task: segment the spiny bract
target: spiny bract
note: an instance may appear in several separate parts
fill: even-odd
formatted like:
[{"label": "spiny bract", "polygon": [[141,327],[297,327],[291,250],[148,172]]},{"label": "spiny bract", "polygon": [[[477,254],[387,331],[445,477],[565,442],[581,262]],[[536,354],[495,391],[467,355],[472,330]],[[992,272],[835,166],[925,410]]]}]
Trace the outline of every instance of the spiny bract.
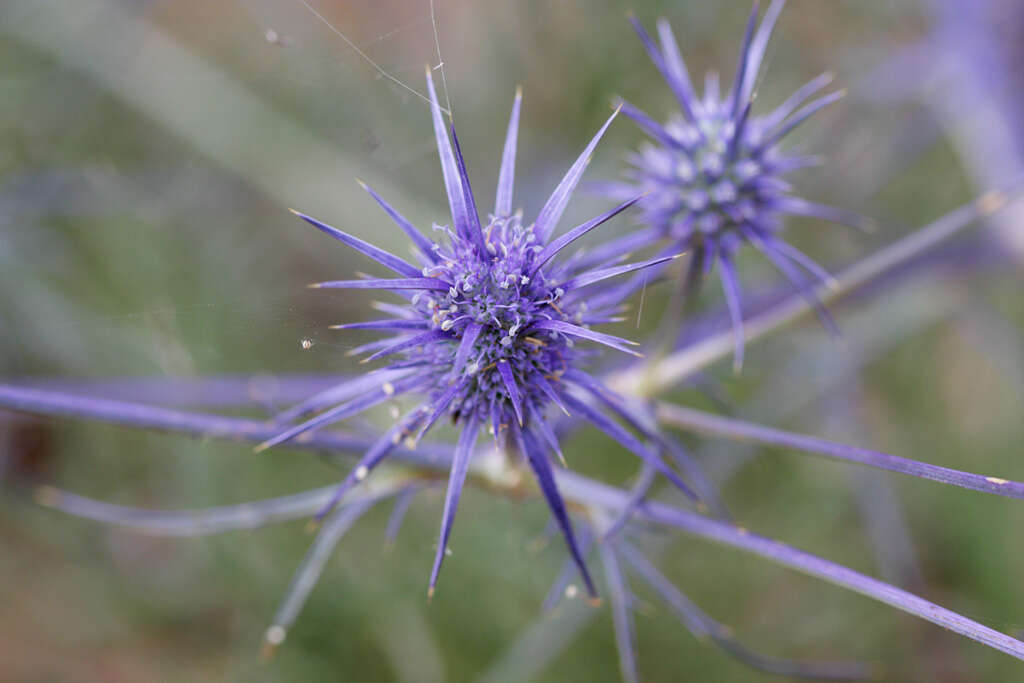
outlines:
[{"label": "spiny bract", "polygon": [[392,290],[404,298],[401,304],[378,304],[391,318],[336,327],[385,330],[390,336],[359,349],[373,352],[365,360],[398,357],[386,367],[316,396],[279,417],[291,423],[308,414],[321,411],[317,416],[294,425],[260,446],[267,448],[355,414],[406,393],[425,397],[380,438],[347,477],[318,517],[330,511],[347,490],[368,476],[371,470],[403,441],[412,445],[444,415],[448,415],[462,430],[454,453],[438,548],[430,581],[430,592],[435,585],[478,430],[488,422],[499,445],[522,452],[533,471],[590,592],[594,592],[551,468],[550,455],[561,455],[556,435],[544,418],[550,403],[583,417],[619,441],[684,490],[689,488],[662,460],[658,450],[649,447],[594,406],[600,404],[625,419],[621,401],[578,366],[589,354],[574,347],[578,340],[590,340],[630,354],[632,342],[590,329],[591,325],[613,321],[621,301],[607,298],[591,311],[585,299],[610,278],[668,261],[670,255],[623,265],[621,255],[599,249],[560,261],[554,259],[570,244],[635,203],[636,196],[552,240],[553,232],[599,141],[616,114],[612,114],[562,179],[532,224],[525,224],[520,213],[512,213],[512,192],[521,94],[517,93],[505,141],[494,211],[485,225],[481,223],[454,127],[446,128],[429,71],[426,75],[434,127],[451,214],[451,227],[435,226],[443,240],[431,241],[368,186],[363,186],[410,238],[416,248],[416,265],[299,212],[298,216],[393,271],[399,277],[321,282],[313,287]]},{"label": "spiny bract", "polygon": [[[658,21],[659,46],[635,17],[629,17],[650,56],[671,89],[681,109],[662,125],[630,103],[623,103],[623,111],[652,139],[629,157],[628,181],[607,184],[610,197],[646,195],[638,204],[648,228],[623,239],[633,248],[668,241],[667,251],[692,251],[691,267],[706,274],[717,264],[736,336],[736,365],[742,365],[743,341],[740,290],[733,257],[743,243],[750,243],[767,257],[797,288],[814,297],[799,267],[827,282],[830,275],[803,253],[778,238],[785,215],[801,215],[862,227],[866,225],[861,216],[798,198],[783,177],[792,171],[819,163],[817,157],[784,153],[780,145],[784,137],[810,116],[841,98],[842,91],[806,101],[832,81],[828,74],[814,78],[770,114],[759,116],[752,115],[757,77],[770,37],[785,0],[774,0],[755,33],[758,6],[756,2],[746,27],[733,86],[723,97],[716,72],[707,74],[703,98],[697,95],[668,21]],[[818,308],[825,325],[833,326],[825,310]]]}]

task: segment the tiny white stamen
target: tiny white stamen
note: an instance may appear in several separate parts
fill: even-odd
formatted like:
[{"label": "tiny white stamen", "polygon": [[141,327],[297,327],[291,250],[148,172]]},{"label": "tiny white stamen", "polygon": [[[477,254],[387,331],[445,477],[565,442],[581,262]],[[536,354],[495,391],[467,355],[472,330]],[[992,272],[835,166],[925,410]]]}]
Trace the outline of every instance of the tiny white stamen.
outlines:
[{"label": "tiny white stamen", "polygon": [[382,384],[382,389],[387,396],[391,396],[395,394],[395,387],[391,382],[387,381]]},{"label": "tiny white stamen", "polygon": [[358,481],[362,481],[368,476],[369,472],[368,468],[364,465],[360,465],[354,472],[354,478]]},{"label": "tiny white stamen", "polygon": [[568,584],[565,589],[565,596],[567,599],[571,599],[575,598],[578,594],[578,587],[574,584]]},{"label": "tiny white stamen", "polygon": [[287,633],[285,628],[277,623],[268,628],[265,634],[265,641],[269,644],[276,647],[280,645],[285,641]]}]

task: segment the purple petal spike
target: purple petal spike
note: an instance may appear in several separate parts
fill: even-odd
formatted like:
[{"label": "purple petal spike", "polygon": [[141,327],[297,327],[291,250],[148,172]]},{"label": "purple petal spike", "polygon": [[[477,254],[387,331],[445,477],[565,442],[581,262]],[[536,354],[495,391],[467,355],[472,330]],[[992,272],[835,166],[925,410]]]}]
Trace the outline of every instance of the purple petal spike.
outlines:
[{"label": "purple petal spike", "polygon": [[423,385],[424,381],[422,377],[414,376],[399,380],[369,392],[362,396],[336,406],[328,410],[314,418],[282,432],[276,436],[261,443],[255,447],[257,453],[290,440],[300,435],[310,431],[361,413],[394,397]]},{"label": "purple petal spike", "polygon": [[661,18],[657,23],[657,27],[662,47],[662,53],[663,65],[661,69],[680,105],[691,121],[697,120],[696,114],[697,97],[690,80],[689,75],[674,35],[668,22]]},{"label": "purple petal spike", "polygon": [[558,394],[544,375],[536,373],[532,376],[532,381],[538,386],[547,398],[557,405],[562,412],[568,417],[570,413]]},{"label": "purple petal spike", "polygon": [[469,236],[482,256],[488,253],[485,244],[479,217],[464,159],[453,123],[450,127],[452,140],[466,212],[467,224],[466,229]]},{"label": "purple petal spike", "polygon": [[426,332],[402,339],[391,344],[367,357],[363,362],[371,361],[384,356],[390,355],[429,344],[438,341],[451,339],[451,335],[447,332],[442,330],[431,330]]},{"label": "purple petal spike", "polygon": [[653,438],[657,436],[660,430],[656,421],[650,411],[631,409],[624,398],[610,389],[594,377],[581,370],[571,369],[565,373],[565,379],[578,386],[613,411],[631,427],[649,438]]},{"label": "purple petal spike", "polygon": [[445,501],[437,550],[429,581],[428,597],[432,597],[445,555],[462,488],[465,481],[470,458],[475,444],[479,426],[479,422],[474,417],[469,420],[460,435],[455,451]]},{"label": "purple petal spike", "polygon": [[549,461],[536,442],[532,434],[527,430],[514,428],[513,432],[537,479],[542,493],[547,501],[549,508],[565,539],[568,548],[578,568],[589,595],[596,598],[597,593],[581,552],[563,499],[555,482]]},{"label": "purple petal spike", "polygon": [[541,241],[545,243],[549,241],[555,227],[566,207],[572,194],[579,182],[599,141],[620,110],[616,109],[591,140],[563,178],[541,210],[538,215],[535,229]]},{"label": "purple petal spike", "polygon": [[285,639],[288,630],[297,618],[334,548],[351,526],[377,501],[369,500],[342,508],[323,525],[302,562],[295,572],[283,600],[278,608],[272,624],[266,631],[264,641],[264,656],[269,655]]},{"label": "purple petal spike", "polygon": [[387,547],[393,545],[399,533],[400,529],[410,507],[416,496],[420,491],[422,487],[410,486],[401,491],[396,498],[391,515],[388,520],[385,532],[385,543]]},{"label": "purple petal spike", "polygon": [[[684,472],[697,490],[692,495],[693,500],[705,503],[720,517],[728,518],[729,514],[721,500],[716,488],[693,457],[688,454],[682,447],[667,436],[658,424],[652,411],[647,410],[646,406],[637,406],[630,404],[621,396],[610,389],[597,379],[578,369],[574,369],[566,372],[566,378],[595,398],[631,427],[658,446],[660,451],[670,456]],[[689,486],[682,491],[687,495],[691,495]]]},{"label": "purple petal spike", "polygon": [[583,252],[581,256],[572,263],[579,269],[608,265],[610,259],[621,259],[624,255],[645,247],[657,241],[659,233],[655,227],[637,230]]},{"label": "purple petal spike", "polygon": [[517,88],[510,118],[502,156],[495,203],[495,217],[509,217],[512,212],[516,151],[522,96],[522,88]]},{"label": "purple petal spike", "polygon": [[520,426],[524,425],[522,399],[511,365],[505,360],[497,362],[497,367],[518,421]]},{"label": "purple petal spike", "polygon": [[644,46],[649,56],[658,68],[665,76],[664,58],[661,50],[634,14],[631,11],[627,13],[627,17]]},{"label": "purple petal spike", "polygon": [[531,276],[566,247],[592,230],[606,222],[631,206],[641,199],[641,196],[637,196],[590,220],[565,233],[549,243],[544,248],[536,257],[530,271]]},{"label": "purple petal spike", "polygon": [[[660,124],[644,112],[625,100],[620,99],[616,101],[622,113],[633,121],[647,134],[665,146],[682,147],[681,142],[675,138]],[[636,195],[636,191],[634,187],[627,185],[623,190],[621,199],[625,199]]]},{"label": "purple petal spike", "polygon": [[734,339],[734,369],[737,373],[742,369],[744,357],[744,333],[742,305],[740,301],[740,289],[736,272],[730,257],[724,256],[720,258],[720,278],[732,324]]},{"label": "purple petal spike", "polygon": [[624,447],[635,454],[644,462],[649,464],[665,477],[689,498],[697,501],[698,497],[693,491],[679,476],[664,463],[658,454],[647,447],[638,439],[629,432],[597,410],[567,393],[563,393],[562,397],[566,404],[576,413],[583,417],[600,430],[618,442]]},{"label": "purple petal spike", "polygon": [[506,429],[507,425],[504,421],[501,410],[497,403],[492,403],[490,419],[495,443],[499,449],[504,448],[503,431]]},{"label": "purple petal spike", "polygon": [[731,521],[732,516],[724,503],[716,486],[709,478],[697,460],[681,445],[664,433],[659,433],[655,440],[666,454],[674,461],[676,465],[694,485],[696,491],[700,497],[701,502],[706,503],[713,515],[724,521]]},{"label": "purple petal spike", "polygon": [[419,278],[370,279],[329,281],[311,284],[310,288],[347,289],[388,289],[392,290],[411,289],[446,291],[450,289],[451,285],[436,278]]},{"label": "purple petal spike", "polygon": [[740,101],[749,101],[753,92],[768,43],[777,21],[785,4],[785,0],[773,0],[765,14],[763,19],[751,43],[747,60],[746,74],[740,94]]},{"label": "purple petal spike", "polygon": [[874,224],[871,220],[852,212],[837,208],[796,198],[787,198],[780,201],[777,206],[778,210],[785,213],[819,219],[851,227],[866,232],[874,232]]},{"label": "purple petal spike", "polygon": [[701,434],[788,448],[821,456],[930,480],[949,485],[1015,499],[1024,499],[1024,483],[946,468],[867,449],[844,445],[818,438],[784,431],[732,418],[726,418],[679,406],[663,403],[658,405],[658,417],[664,422]]},{"label": "purple petal spike", "polygon": [[409,374],[408,370],[382,370],[344,381],[315,394],[286,410],[274,415],[274,421],[279,424],[291,422],[312,413],[354,398],[364,395],[369,391],[382,388],[386,384]]},{"label": "purple petal spike", "polygon": [[570,323],[556,320],[547,320],[534,323],[532,330],[547,330],[594,341],[635,356],[641,356],[626,345],[638,345],[631,341],[603,333],[596,332]]},{"label": "purple petal spike", "polygon": [[436,257],[432,250],[433,243],[422,234],[418,229],[387,202],[371,187],[362,181],[358,180],[361,187],[369,193],[372,197],[415,244],[421,254],[431,262],[436,262]]},{"label": "purple petal spike", "polygon": [[634,263],[595,270],[583,273],[565,282],[562,286],[567,290],[579,289],[606,279],[658,265],[677,258],[682,254],[676,254],[669,256],[664,256]]},{"label": "purple petal spike", "polygon": [[403,435],[407,432],[409,418],[419,413],[414,410],[380,437],[366,452],[357,464],[335,489],[334,493],[315,515],[314,520],[318,523],[335,508],[345,494],[349,492],[352,488],[367,478],[371,471],[386,457],[397,448]]},{"label": "purple petal spike", "polygon": [[845,91],[838,91],[819,98],[805,105],[798,110],[777,129],[773,132],[761,143],[762,147],[768,147],[775,144],[791,132],[815,113],[845,97]]},{"label": "purple petal spike", "polygon": [[734,132],[729,142],[727,153],[727,160],[734,161],[740,152],[740,147],[744,138],[745,128],[753,106],[753,100],[748,100],[741,110],[740,114],[736,120]]},{"label": "purple petal spike", "polygon": [[768,242],[773,248],[787,258],[796,263],[822,282],[830,286],[835,286],[836,280],[831,274],[801,251],[789,244],[778,240],[771,239]]},{"label": "purple petal spike", "polygon": [[431,412],[421,425],[415,439],[417,443],[423,436],[444,413],[449,407],[457,395],[464,391],[470,380],[469,378],[463,378],[451,386],[434,401]]},{"label": "purple petal spike", "polygon": [[551,449],[557,456],[563,467],[567,467],[567,463],[563,453],[557,436],[535,407],[532,412],[535,419],[531,422]]},{"label": "purple petal spike", "polygon": [[316,219],[290,208],[291,212],[330,236],[340,241],[397,273],[408,277],[417,278],[421,276],[420,269],[400,258],[367,242],[326,224]]},{"label": "purple petal spike", "polygon": [[475,347],[477,341],[484,327],[481,323],[470,322],[462,332],[462,338],[455,356],[453,367],[453,372],[461,372]]},{"label": "purple petal spike", "polygon": [[789,116],[812,95],[828,85],[835,79],[831,73],[824,73],[811,80],[799,89],[765,118],[765,129],[771,129],[778,125]]},{"label": "purple petal spike", "polygon": [[468,231],[468,218],[464,195],[460,182],[458,168],[443,118],[429,67],[426,71],[427,86],[431,107],[432,119],[445,188],[449,203],[453,225],[457,233],[466,238],[470,238]]},{"label": "purple petal spike", "polygon": [[823,304],[811,285],[786,257],[761,238],[750,232],[748,238],[760,252],[765,255],[772,264],[793,286],[814,310],[823,327],[834,337],[840,337],[840,332],[837,324]]},{"label": "purple petal spike", "polygon": [[427,322],[420,320],[396,319],[379,320],[335,325],[330,326],[329,329],[342,330],[357,330],[361,329],[370,330],[417,330],[427,328]]},{"label": "purple petal spike", "polygon": [[[561,571],[549,590],[542,604],[542,610],[547,613],[554,609],[566,594],[571,580],[577,572],[575,561],[570,555],[564,563]],[[585,556],[589,553],[593,540],[590,528],[587,524],[581,524],[578,529],[579,545],[582,555]]]},{"label": "purple petal spike", "polygon": [[599,543],[598,547],[603,566],[612,609],[613,623],[622,677],[626,683],[639,683],[639,677],[636,666],[636,638],[630,605],[631,599],[627,583],[619,565],[613,549],[610,543]]},{"label": "purple petal spike", "polygon": [[656,479],[656,470],[646,462],[642,466],[639,478],[632,488],[629,500],[604,532],[602,541],[606,542],[616,537],[626,526],[639,506],[647,497]]},{"label": "purple petal spike", "polygon": [[742,106],[741,97],[747,77],[747,72],[750,61],[749,57],[753,35],[759,9],[759,0],[755,0],[750,14],[741,46],[741,50],[731,96],[731,109],[730,116],[734,121],[739,114]]}]

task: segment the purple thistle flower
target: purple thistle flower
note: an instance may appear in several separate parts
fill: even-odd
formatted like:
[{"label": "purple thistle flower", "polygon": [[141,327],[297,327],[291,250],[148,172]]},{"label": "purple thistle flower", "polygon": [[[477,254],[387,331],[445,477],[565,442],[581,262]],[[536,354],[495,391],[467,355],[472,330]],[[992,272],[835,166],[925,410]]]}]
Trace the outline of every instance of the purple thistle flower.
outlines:
[{"label": "purple thistle flower", "polygon": [[[609,183],[604,189],[612,197],[646,196],[638,203],[644,222],[654,229],[642,233],[641,245],[670,241],[665,253],[692,250],[691,271],[684,288],[695,282],[702,270],[706,275],[716,263],[734,328],[735,366],[742,366],[743,350],[742,303],[733,256],[744,243],[752,244],[797,288],[813,299],[812,287],[800,269],[825,282],[831,277],[806,255],[777,238],[786,215],[806,216],[865,228],[866,221],[853,213],[797,198],[784,178],[791,171],[819,163],[816,157],[786,153],[781,148],[782,139],[809,117],[843,97],[840,91],[809,100],[832,81],[828,73],[813,79],[770,114],[754,116],[755,85],[769,39],[785,0],[774,0],[755,32],[758,7],[756,1],[747,25],[732,88],[721,96],[717,72],[707,74],[703,97],[698,96],[667,20],[658,21],[659,46],[633,15],[629,18],[649,54],[676,97],[681,110],[662,125],[630,103],[622,102],[622,110],[652,139],[629,157],[628,182]],[[815,300],[822,322],[831,330],[835,324]]]},{"label": "purple thistle flower", "polygon": [[311,285],[320,288],[392,290],[403,298],[403,305],[386,307],[394,318],[336,326],[342,329],[379,329],[390,336],[363,348],[373,351],[365,360],[389,359],[389,364],[373,374],[328,390],[278,417],[288,422],[319,411],[315,417],[289,426],[257,448],[262,449],[285,442],[405,394],[422,396],[422,401],[403,416],[364,455],[316,516],[323,520],[344,495],[403,442],[411,447],[445,415],[461,429],[451,466],[437,553],[430,576],[429,593],[433,593],[479,429],[487,424],[500,449],[514,448],[526,458],[590,593],[595,594],[564,503],[555,483],[550,456],[562,456],[556,436],[544,418],[550,404],[579,413],[628,447],[652,467],[693,497],[690,487],[661,460],[660,454],[584,401],[595,399],[595,381],[579,368],[594,352],[576,347],[578,341],[590,341],[634,355],[633,342],[590,329],[592,325],[613,319],[621,301],[607,296],[599,307],[588,307],[588,299],[604,280],[666,262],[670,255],[622,266],[617,255],[604,262],[561,261],[555,258],[572,243],[638,201],[635,197],[552,240],[554,230],[598,143],[618,111],[612,114],[579,156],[531,224],[512,211],[514,171],[521,93],[516,95],[506,137],[494,210],[485,223],[481,222],[454,127],[446,127],[428,69],[427,80],[434,128],[451,215],[451,226],[434,226],[443,239],[431,241],[369,187],[362,185],[414,243],[417,265],[306,215],[294,212],[316,227],[391,270],[397,277],[331,281]]}]

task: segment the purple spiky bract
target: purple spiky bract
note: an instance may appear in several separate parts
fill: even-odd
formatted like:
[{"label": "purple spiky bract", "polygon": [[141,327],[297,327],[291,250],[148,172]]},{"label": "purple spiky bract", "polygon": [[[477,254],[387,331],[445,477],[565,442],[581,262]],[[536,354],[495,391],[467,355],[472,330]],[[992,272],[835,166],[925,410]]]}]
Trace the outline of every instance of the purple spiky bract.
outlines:
[{"label": "purple spiky bract", "polygon": [[757,28],[758,5],[754,6],[747,25],[732,88],[721,94],[717,73],[708,73],[702,97],[696,93],[669,24],[663,19],[658,22],[658,43],[635,17],[629,17],[648,52],[673,93],[681,109],[662,124],[627,102],[621,110],[651,138],[628,158],[631,165],[626,181],[607,185],[610,196],[646,195],[638,204],[643,222],[654,229],[647,242],[669,242],[671,251],[693,251],[695,264],[708,271],[720,263],[719,274],[736,331],[736,361],[742,363],[742,316],[739,286],[733,263],[736,251],[746,243],[761,251],[800,290],[809,290],[801,268],[815,278],[828,279],[828,274],[806,256],[778,238],[786,215],[799,215],[863,227],[865,221],[855,214],[796,197],[785,177],[794,170],[816,164],[817,158],[785,152],[781,143],[793,129],[843,95],[837,92],[810,99],[832,80],[827,74],[812,80],[770,114],[754,115],[755,87],[766,47],[785,0],[774,0]]},{"label": "purple spiky bract", "polygon": [[[392,290],[402,297],[402,304],[383,307],[393,318],[335,327],[382,330],[389,336],[361,348],[372,353],[365,360],[386,360],[388,364],[370,375],[320,394],[282,414],[289,425],[259,448],[273,446],[354,415],[401,395],[417,396],[421,401],[393,425],[365,454],[317,517],[323,518],[348,490],[360,482],[401,443],[414,444],[444,416],[462,430],[453,458],[438,547],[428,589],[432,595],[480,426],[488,425],[500,447],[519,452],[533,473],[589,591],[595,593],[565,505],[557,489],[550,459],[562,455],[554,432],[545,422],[548,405],[584,405],[587,396],[594,400],[596,381],[580,369],[595,350],[577,344],[590,341],[631,354],[634,343],[590,328],[614,319],[622,298],[604,296],[600,305],[590,306],[588,300],[612,278],[665,262],[671,255],[623,265],[618,253],[599,259],[559,258],[565,248],[637,202],[636,196],[555,238],[556,227],[602,135],[618,112],[613,113],[566,173],[532,223],[512,210],[515,152],[522,95],[517,92],[505,140],[494,211],[481,222],[455,129],[445,124],[429,72],[427,78],[433,124],[451,216],[450,225],[434,227],[440,239],[429,239],[367,185],[363,187],[411,239],[418,261],[417,265],[309,216],[294,212],[318,229],[390,269],[397,277],[330,281],[312,285],[319,288]],[[690,494],[688,486],[661,460],[658,452],[630,435],[595,407],[580,412]]]}]

